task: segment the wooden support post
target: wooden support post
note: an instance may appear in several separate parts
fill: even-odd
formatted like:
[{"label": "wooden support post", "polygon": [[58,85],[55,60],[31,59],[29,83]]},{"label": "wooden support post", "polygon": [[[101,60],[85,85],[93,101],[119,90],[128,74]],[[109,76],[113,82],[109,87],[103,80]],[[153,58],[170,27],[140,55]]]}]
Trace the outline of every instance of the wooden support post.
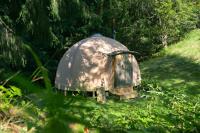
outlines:
[{"label": "wooden support post", "polygon": [[57,89],[57,93],[60,94],[60,89]]},{"label": "wooden support post", "polygon": [[92,94],[93,98],[97,97],[95,95],[95,91],[93,91]]},{"label": "wooden support post", "polygon": [[58,89],[56,88],[54,88],[55,93],[58,94]]},{"label": "wooden support post", "polygon": [[106,97],[110,96],[109,95],[109,92],[107,91],[108,92],[104,92],[106,93]]},{"label": "wooden support post", "polygon": [[97,92],[96,90],[97,94],[97,102],[105,103],[106,101],[105,89],[102,87],[101,88],[97,88]]},{"label": "wooden support post", "polygon": [[75,96],[75,91],[72,91],[72,96]]},{"label": "wooden support post", "polygon": [[85,97],[85,91],[82,91],[81,94],[81,96]]},{"label": "wooden support post", "polygon": [[68,95],[67,94],[67,90],[64,90],[64,96]]}]

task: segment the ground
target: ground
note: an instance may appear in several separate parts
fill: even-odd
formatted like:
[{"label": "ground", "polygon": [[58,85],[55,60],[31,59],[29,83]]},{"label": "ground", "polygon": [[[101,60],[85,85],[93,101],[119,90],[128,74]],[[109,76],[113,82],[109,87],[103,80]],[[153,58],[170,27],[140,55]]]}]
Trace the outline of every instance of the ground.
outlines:
[{"label": "ground", "polygon": [[200,30],[195,30],[190,33],[178,43],[172,45],[153,56],[152,59],[140,63],[141,72],[142,74],[142,85],[136,88],[139,92],[139,97],[132,100],[125,100],[121,101],[113,97],[109,98],[105,104],[97,103],[95,99],[82,97],[81,95],[75,96],[69,96],[65,97],[61,94],[52,93],[45,90],[39,90],[37,86],[31,85],[23,79],[19,79],[19,84],[23,84],[25,89],[32,88],[33,92],[30,91],[18,104],[11,107],[7,115],[12,119],[0,122],[0,131],[33,132],[88,132],[140,132],[196,132],[200,131],[200,68]]}]

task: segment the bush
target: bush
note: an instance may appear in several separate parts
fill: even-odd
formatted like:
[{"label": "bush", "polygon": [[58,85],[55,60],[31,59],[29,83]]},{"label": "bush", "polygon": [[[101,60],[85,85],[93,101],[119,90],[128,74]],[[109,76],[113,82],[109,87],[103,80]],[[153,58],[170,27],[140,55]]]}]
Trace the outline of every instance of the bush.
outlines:
[{"label": "bush", "polygon": [[11,105],[12,106],[11,102],[12,103],[17,101],[17,99],[15,98],[20,97],[22,96],[21,90],[18,88],[14,86],[11,86],[7,88],[1,85],[0,86],[0,110],[4,109],[8,109]]}]

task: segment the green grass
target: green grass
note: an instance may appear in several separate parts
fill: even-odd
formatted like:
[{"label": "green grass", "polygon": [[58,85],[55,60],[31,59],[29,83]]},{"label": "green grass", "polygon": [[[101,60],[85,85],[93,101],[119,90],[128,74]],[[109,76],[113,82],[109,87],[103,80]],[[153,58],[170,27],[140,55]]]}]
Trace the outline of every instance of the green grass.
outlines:
[{"label": "green grass", "polygon": [[[200,49],[200,30],[195,30],[190,33],[180,42],[167,48],[159,53],[153,58],[140,64],[142,75],[142,85],[137,88],[139,91],[140,97],[133,100],[120,101],[113,98],[108,99],[107,103],[103,104],[97,103],[95,99],[89,98],[85,98],[79,95],[77,96],[70,96],[64,97],[63,95],[50,92],[33,85],[26,79],[18,76],[15,80],[16,86],[20,86],[26,94],[16,106],[7,109],[17,110],[12,113],[4,114],[9,118],[14,118],[9,122],[16,123],[20,127],[19,132],[26,132],[83,132],[85,127],[89,128],[90,132],[167,132],[196,132],[200,131]],[[9,127],[5,128],[7,122],[5,118],[5,122],[0,122],[0,130],[7,132],[11,129]]]},{"label": "green grass", "polygon": [[158,81],[158,83],[166,87],[179,88],[184,89],[186,94],[191,94],[196,95],[200,94],[200,30],[195,30],[188,34],[184,40],[180,42],[175,45],[173,45],[160,52],[162,57],[158,57],[142,63],[141,65],[142,77],[144,78],[149,77],[150,79],[154,79]]}]

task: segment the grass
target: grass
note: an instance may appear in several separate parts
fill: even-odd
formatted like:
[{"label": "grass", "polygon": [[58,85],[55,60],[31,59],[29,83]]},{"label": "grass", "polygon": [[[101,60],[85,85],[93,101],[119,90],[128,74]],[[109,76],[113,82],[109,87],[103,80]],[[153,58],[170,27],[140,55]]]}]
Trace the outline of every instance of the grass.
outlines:
[{"label": "grass", "polygon": [[[153,58],[140,64],[143,80],[142,85],[137,88],[139,91],[140,97],[133,100],[120,101],[113,98],[108,99],[107,103],[103,104],[97,103],[95,99],[89,98],[85,98],[80,95],[76,96],[69,96],[65,97],[61,94],[52,93],[32,84],[25,78],[19,76],[15,78],[15,86],[20,86],[25,94],[24,98],[20,98],[18,103],[7,109],[9,113],[5,114],[4,121],[0,121],[0,131],[7,132],[17,131],[22,132],[83,132],[87,130],[91,132],[165,132],[196,132],[200,131],[200,67],[200,30],[195,30],[188,34],[185,39],[178,43],[170,46],[159,53]],[[15,122],[16,127],[11,124]]]},{"label": "grass", "polygon": [[166,87],[179,88],[184,89],[186,94],[190,93],[196,95],[200,94],[200,82],[199,84],[200,78],[200,30],[195,30],[188,34],[184,40],[180,42],[175,45],[172,45],[160,52],[162,57],[158,57],[142,63],[141,65],[142,73],[142,77],[146,78],[147,77],[157,80],[159,84]]}]

